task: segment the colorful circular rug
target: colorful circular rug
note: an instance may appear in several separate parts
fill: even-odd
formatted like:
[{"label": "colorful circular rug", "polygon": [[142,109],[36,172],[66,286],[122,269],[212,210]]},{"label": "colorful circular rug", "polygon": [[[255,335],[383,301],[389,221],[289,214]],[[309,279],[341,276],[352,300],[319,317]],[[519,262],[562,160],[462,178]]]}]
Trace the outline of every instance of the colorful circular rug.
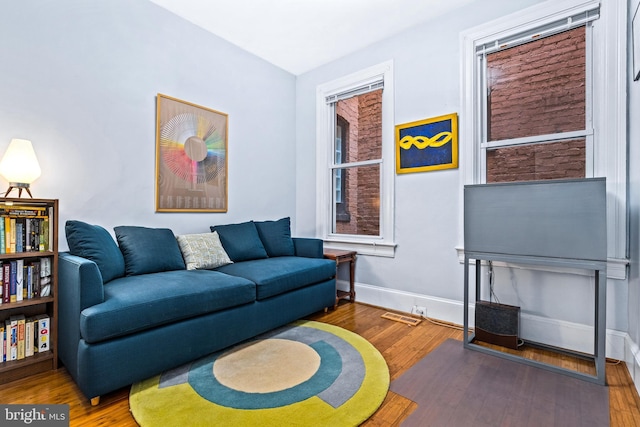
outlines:
[{"label": "colorful circular rug", "polygon": [[389,372],[385,360],[375,347],[359,335],[338,327],[314,321],[299,321],[265,334],[231,349],[210,355],[192,363],[133,385],[130,394],[130,405],[134,418],[143,427],[167,426],[356,426],[371,416],[383,402],[389,388]]}]

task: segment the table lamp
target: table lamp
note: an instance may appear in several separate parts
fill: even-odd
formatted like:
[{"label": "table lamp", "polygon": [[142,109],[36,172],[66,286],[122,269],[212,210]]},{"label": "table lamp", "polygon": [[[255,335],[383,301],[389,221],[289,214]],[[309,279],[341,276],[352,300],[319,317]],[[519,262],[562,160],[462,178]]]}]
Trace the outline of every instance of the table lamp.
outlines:
[{"label": "table lamp", "polygon": [[16,187],[19,191],[18,197],[21,197],[24,188],[31,198],[33,197],[30,191],[30,184],[38,178],[41,174],[41,170],[30,140],[26,140],[13,138],[11,141],[0,163],[0,173],[9,183],[9,187],[5,194],[5,198]]}]

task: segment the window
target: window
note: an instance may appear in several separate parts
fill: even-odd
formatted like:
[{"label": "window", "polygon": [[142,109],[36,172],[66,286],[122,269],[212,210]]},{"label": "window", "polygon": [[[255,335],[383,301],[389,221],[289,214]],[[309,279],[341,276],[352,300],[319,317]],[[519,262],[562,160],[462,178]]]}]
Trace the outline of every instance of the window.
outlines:
[{"label": "window", "polygon": [[586,105],[587,93],[592,90],[587,85],[587,54],[592,51],[587,46],[587,31],[591,30],[590,26],[582,25],[576,28],[544,37],[534,37],[530,42],[489,53],[480,52],[487,96],[483,118],[486,128],[486,138],[482,145],[486,162],[485,182],[523,181],[568,178],[584,178],[586,174],[586,145],[591,144],[592,136],[590,110]]},{"label": "window", "polygon": [[[545,2],[462,33],[461,38],[462,70],[460,139],[462,152],[468,153],[461,161],[462,185],[490,182],[585,177],[607,177],[608,277],[625,280],[628,255],[626,181],[626,36],[627,4],[623,1],[568,0],[561,2]],[[462,212],[460,214],[460,242],[463,237]],[[547,78],[551,69],[555,69],[553,78]]]},{"label": "window", "polygon": [[590,45],[592,27],[589,23],[598,18],[598,8],[556,21],[543,27],[537,27],[493,43],[484,43],[476,47],[480,72],[478,85],[486,95],[479,112],[483,126],[481,138],[481,182],[524,181],[569,178],[583,178],[591,175],[593,169],[585,166],[593,163],[592,150],[586,150],[593,144],[593,134],[590,104],[592,88],[589,82],[592,49]]},{"label": "window", "polygon": [[380,165],[382,161],[382,110],[382,89],[377,89],[369,92],[344,99],[339,99],[333,106],[336,122],[335,159],[333,164],[329,166],[335,179],[333,201],[334,205],[332,227],[332,233],[337,235],[380,236]]},{"label": "window", "polygon": [[394,173],[393,152],[393,127],[392,64],[389,62],[320,86],[317,93],[318,125],[317,155],[317,209],[318,227],[327,247],[357,250],[361,253],[384,256],[394,256],[393,231],[393,185]]}]

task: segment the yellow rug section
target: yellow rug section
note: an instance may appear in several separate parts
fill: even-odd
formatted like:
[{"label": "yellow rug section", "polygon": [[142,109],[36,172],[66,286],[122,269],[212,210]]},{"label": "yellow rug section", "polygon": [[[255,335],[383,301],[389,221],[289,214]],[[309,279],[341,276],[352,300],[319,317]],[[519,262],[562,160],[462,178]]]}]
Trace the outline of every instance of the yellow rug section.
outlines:
[{"label": "yellow rug section", "polygon": [[167,384],[160,375],[133,385],[130,394],[130,408],[137,422],[143,427],[166,426],[333,426],[357,426],[371,416],[383,402],[389,387],[389,372],[385,360],[376,348],[359,335],[338,327],[314,321],[298,321],[276,331],[275,335],[267,334],[254,340],[197,361],[182,369],[183,373]]}]

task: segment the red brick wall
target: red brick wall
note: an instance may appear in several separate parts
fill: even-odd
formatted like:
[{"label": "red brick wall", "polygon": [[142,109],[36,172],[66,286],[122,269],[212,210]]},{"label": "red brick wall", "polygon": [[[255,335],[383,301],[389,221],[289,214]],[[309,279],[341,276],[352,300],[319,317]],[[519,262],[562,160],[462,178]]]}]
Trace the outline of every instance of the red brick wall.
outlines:
[{"label": "red brick wall", "polygon": [[487,175],[486,179],[487,183],[496,182],[505,182],[573,178],[585,178],[585,143],[584,139],[568,141],[508,147],[487,151]]},{"label": "red brick wall", "polygon": [[[336,113],[349,122],[348,157],[343,156],[343,162],[354,162],[381,158],[382,138],[381,126],[382,120],[382,89],[342,101],[338,101]],[[350,216],[350,221],[337,221],[336,230],[340,234],[379,235],[380,177],[380,170],[377,166],[364,166],[348,169],[342,174],[345,180],[345,198]]]},{"label": "red brick wall", "polygon": [[[585,129],[585,52],[586,44],[584,26],[575,29],[488,55],[487,60],[488,82],[490,93],[488,104],[490,122],[488,128],[488,139],[491,141]],[[505,148],[487,152],[487,182],[512,181],[535,179],[552,179],[568,177],[585,177],[585,156],[584,141],[566,141],[564,142]]]}]

